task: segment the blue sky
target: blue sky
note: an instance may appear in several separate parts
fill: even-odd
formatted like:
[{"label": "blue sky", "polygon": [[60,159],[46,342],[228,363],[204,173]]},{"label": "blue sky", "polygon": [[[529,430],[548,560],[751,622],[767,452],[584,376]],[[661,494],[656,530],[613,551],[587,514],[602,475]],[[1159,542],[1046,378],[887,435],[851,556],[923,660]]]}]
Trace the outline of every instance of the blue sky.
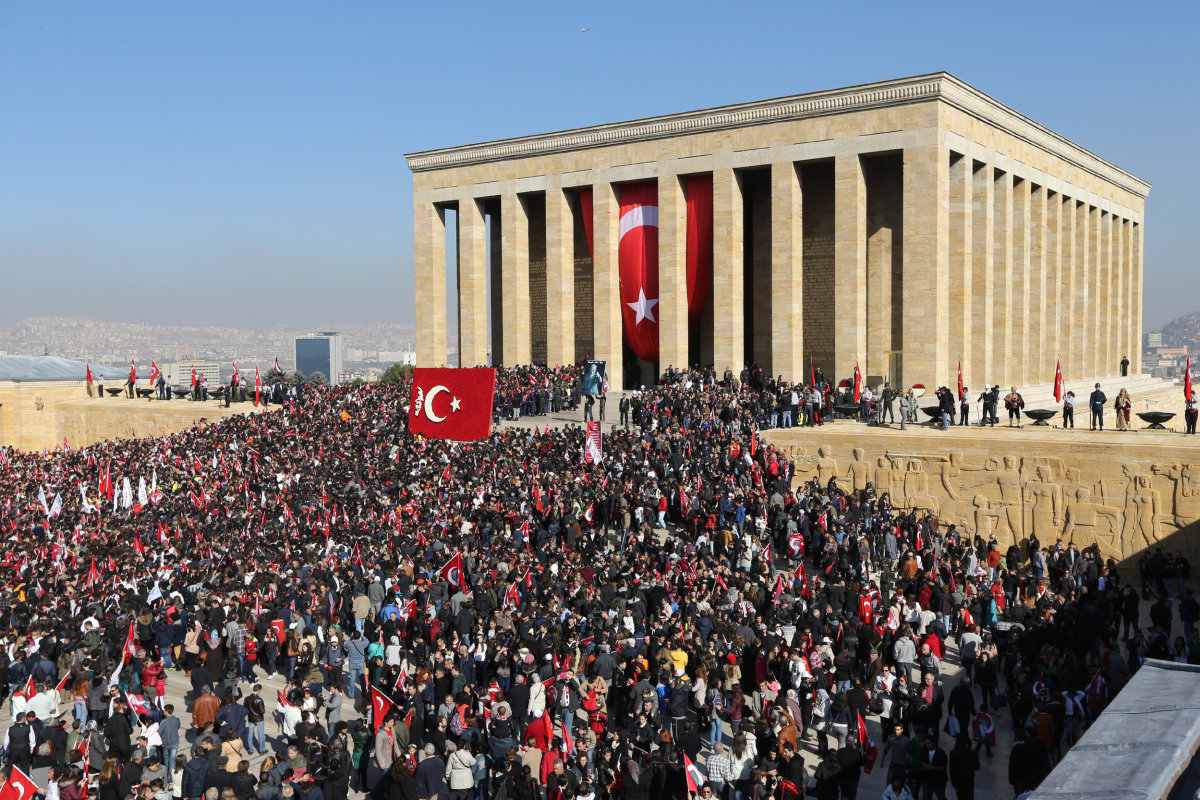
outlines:
[{"label": "blue sky", "polygon": [[8,3],[0,19],[0,262],[5,278],[0,324],[46,314],[154,321],[287,322],[315,326],[338,321],[412,321],[411,179],[403,152],[829,88],[944,69],[1153,184],[1147,209],[1145,329],[1200,307],[1192,238],[1200,162],[1194,139],[1198,123],[1198,4],[1022,3],[411,3],[360,2]]}]

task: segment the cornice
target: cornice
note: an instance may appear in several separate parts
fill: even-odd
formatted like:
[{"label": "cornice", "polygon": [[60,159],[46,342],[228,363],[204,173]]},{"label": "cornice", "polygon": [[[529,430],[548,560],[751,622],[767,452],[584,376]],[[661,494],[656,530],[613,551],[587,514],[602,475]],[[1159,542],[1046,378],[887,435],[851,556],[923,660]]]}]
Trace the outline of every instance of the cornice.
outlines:
[{"label": "cornice", "polygon": [[628,121],[412,153],[405,155],[412,172],[422,172],[704,133],[756,125],[799,120],[934,101],[943,102],[1142,197],[1147,196],[1151,185],[991,98],[945,72],[876,83]]}]

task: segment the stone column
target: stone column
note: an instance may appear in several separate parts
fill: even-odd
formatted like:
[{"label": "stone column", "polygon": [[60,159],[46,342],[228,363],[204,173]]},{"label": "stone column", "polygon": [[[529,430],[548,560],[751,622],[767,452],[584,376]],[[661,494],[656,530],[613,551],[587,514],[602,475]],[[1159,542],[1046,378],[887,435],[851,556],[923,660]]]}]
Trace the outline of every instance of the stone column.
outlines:
[{"label": "stone column", "polygon": [[504,307],[503,351],[505,366],[529,364],[531,359],[531,324],[529,262],[529,223],[527,211],[523,201],[517,194],[503,194],[501,198],[501,225],[502,247],[501,263],[502,283],[502,300]]},{"label": "stone column", "polygon": [[1045,293],[1045,349],[1047,368],[1051,359],[1058,361],[1064,356],[1065,338],[1063,334],[1063,318],[1060,311],[1063,277],[1061,257],[1061,250],[1063,241],[1062,228],[1062,213],[1063,207],[1061,194],[1048,191],[1046,199],[1046,253],[1045,260],[1046,270]]},{"label": "stone column", "polygon": [[1142,224],[1134,222],[1132,232],[1131,263],[1132,267],[1131,284],[1132,289],[1130,318],[1132,323],[1132,341],[1130,357],[1133,366],[1139,374],[1142,370],[1142,354],[1141,341],[1143,321],[1143,235]]},{"label": "stone column", "polygon": [[968,387],[975,386],[984,379],[981,368],[973,363],[970,347],[975,330],[972,298],[973,214],[973,193],[972,158],[959,156],[949,166],[949,262],[948,269],[949,291],[949,334],[948,351],[950,360],[956,366],[960,358],[963,364],[964,381]]},{"label": "stone column", "polygon": [[459,366],[470,367],[488,363],[488,333],[486,227],[484,211],[480,203],[472,197],[459,200],[457,217],[459,316]]},{"label": "stone column", "polygon": [[593,186],[593,287],[594,309],[593,337],[595,349],[592,358],[605,360],[610,389],[624,389],[623,356],[623,328],[619,287],[618,239],[619,231],[619,205],[615,186],[610,183],[600,183]]},{"label": "stone column", "polygon": [[1010,345],[1010,379],[1018,384],[1029,382],[1036,362],[1031,356],[1029,332],[1030,320],[1029,308],[1030,298],[1030,229],[1031,183],[1026,179],[1015,176],[1012,191],[1012,213],[1011,242],[1012,252],[1011,275],[1011,289],[1012,319]]},{"label": "stone column", "polygon": [[973,382],[982,386],[981,381],[990,385],[998,382],[1000,376],[995,373],[993,357],[994,327],[994,290],[995,278],[993,270],[994,200],[994,167],[981,163],[973,172],[972,201],[972,302],[975,320],[972,330],[973,335],[971,341]]},{"label": "stone column", "polygon": [[414,267],[415,289],[415,326],[417,349],[417,365],[424,367],[445,365],[447,360],[447,303],[446,290],[445,223],[444,210],[433,203],[414,201]]},{"label": "stone column", "polygon": [[835,383],[843,377],[852,376],[855,363],[864,361],[867,349],[866,330],[867,261],[866,254],[866,186],[862,162],[859,154],[844,154],[835,156],[834,173],[835,223],[834,285],[834,363],[825,378]]},{"label": "stone column", "polygon": [[1027,313],[1028,317],[1026,383],[1043,383],[1048,369],[1047,342],[1045,322],[1047,301],[1046,252],[1047,229],[1046,220],[1046,190],[1044,186],[1031,187],[1029,211],[1029,280]]},{"label": "stone column", "polygon": [[773,372],[788,381],[806,382],[803,355],[803,194],[798,167],[792,162],[771,164],[771,253],[772,335],[771,344]]},{"label": "stone column", "polygon": [[1077,201],[1071,197],[1063,197],[1061,207],[1061,260],[1062,282],[1058,315],[1061,348],[1063,352],[1063,371],[1065,380],[1079,380],[1087,377],[1082,372],[1078,356],[1080,336],[1076,322],[1078,314],[1076,304],[1078,297],[1076,278],[1079,273],[1076,255],[1077,249]]},{"label": "stone column", "polygon": [[1015,369],[1019,356],[1013,352],[1014,330],[1013,307],[1012,212],[1013,176],[1010,172],[997,171],[994,183],[994,211],[993,266],[995,275],[994,294],[995,309],[994,314],[993,364],[999,377],[993,379],[1006,388],[1016,383]]},{"label": "stone column", "polygon": [[1092,283],[1090,247],[1089,205],[1085,202],[1078,202],[1075,207],[1075,291],[1073,305],[1073,316],[1071,323],[1074,330],[1075,369],[1078,376],[1091,380],[1097,375],[1092,368],[1092,341],[1090,292]]},{"label": "stone column", "polygon": [[659,302],[655,309],[659,327],[659,356],[660,372],[673,365],[677,368],[686,368],[688,364],[689,332],[686,264],[687,226],[686,198],[680,177],[676,175],[662,175],[658,180]]},{"label": "stone column", "polygon": [[547,362],[549,366],[575,363],[575,323],[574,314],[575,292],[574,263],[574,217],[566,194],[561,187],[553,185],[546,189],[546,209],[545,214],[546,236],[547,325],[546,332]]},{"label": "stone column", "polygon": [[949,200],[950,178],[949,151],[940,144],[905,149],[903,155],[903,288],[902,295],[903,361],[903,383],[907,385],[917,382],[935,386],[950,379],[951,368],[948,362],[948,339],[944,322],[949,319]]},{"label": "stone column", "polygon": [[1102,369],[1099,374],[1111,375],[1120,373],[1119,363],[1121,356],[1115,354],[1113,304],[1115,300],[1115,276],[1112,263],[1112,215],[1102,210],[1100,214],[1099,247],[1100,279],[1100,289],[1098,297],[1100,304],[1099,316],[1100,336],[1103,349],[1100,357]]},{"label": "stone column", "polygon": [[[1114,287],[1114,315],[1113,326],[1116,332],[1115,356],[1118,362],[1124,357],[1130,357],[1128,337],[1126,290],[1128,285],[1126,249],[1126,221],[1120,217],[1116,217],[1113,226],[1113,261],[1115,274]],[[1130,358],[1131,368],[1134,361]]]},{"label": "stone column", "polygon": [[714,365],[719,380],[727,368],[737,377],[745,363],[743,316],[744,287],[743,282],[744,257],[743,226],[743,196],[740,178],[733,169],[718,169],[713,172],[714,192],[714,276],[713,287],[714,309]]},{"label": "stone column", "polygon": [[1101,243],[1101,226],[1100,211],[1097,207],[1089,205],[1087,209],[1088,232],[1087,237],[1088,266],[1089,272],[1088,307],[1086,320],[1087,334],[1091,344],[1088,348],[1090,374],[1094,376],[1111,375],[1112,371],[1105,359],[1105,334],[1103,330],[1104,307],[1103,280],[1103,261]]}]

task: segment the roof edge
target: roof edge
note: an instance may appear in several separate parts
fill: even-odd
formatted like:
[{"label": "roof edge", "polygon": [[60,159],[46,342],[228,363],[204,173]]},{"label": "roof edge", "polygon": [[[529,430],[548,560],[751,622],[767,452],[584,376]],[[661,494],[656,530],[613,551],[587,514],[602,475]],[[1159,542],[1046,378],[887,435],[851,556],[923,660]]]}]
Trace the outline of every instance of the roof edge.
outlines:
[{"label": "roof edge", "polygon": [[550,132],[407,153],[405,157],[410,170],[415,173],[688,135],[741,127],[820,117],[849,112],[941,101],[1009,133],[1145,199],[1152,185],[1001,103],[945,71],[802,94]]}]

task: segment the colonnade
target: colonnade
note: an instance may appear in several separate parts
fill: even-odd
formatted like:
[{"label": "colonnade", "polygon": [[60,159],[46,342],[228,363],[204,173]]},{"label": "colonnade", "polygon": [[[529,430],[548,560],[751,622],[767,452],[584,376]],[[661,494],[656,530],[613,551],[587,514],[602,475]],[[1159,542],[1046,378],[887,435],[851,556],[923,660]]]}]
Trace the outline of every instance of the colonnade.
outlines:
[{"label": "colonnade", "polygon": [[[848,376],[858,362],[864,374],[906,383],[951,384],[960,359],[968,385],[1042,383],[1051,380],[1057,358],[1068,381],[1116,374],[1122,356],[1140,370],[1142,235],[1141,215],[965,141],[959,148],[941,138],[880,152],[849,149],[812,162],[773,157],[768,147],[761,162],[709,169],[713,179],[713,264],[711,321],[701,333],[703,356],[721,372],[756,362],[769,373],[803,380],[811,359],[831,378]],[[686,208],[685,170],[650,164],[623,172],[621,180],[589,181],[586,173],[546,176],[524,188],[511,182],[494,195],[486,185],[457,187],[451,199],[413,198],[418,365],[446,364],[448,325],[458,324],[459,364],[527,363],[539,355],[549,364],[574,362],[583,354],[607,360],[610,382],[623,374],[622,321],[618,276],[618,213],[621,182],[652,179],[658,182],[659,286],[659,369],[702,361],[701,354],[690,350],[685,266]],[[447,320],[446,210],[456,209],[458,321]],[[592,326],[581,334],[576,323],[579,258],[590,258]],[[759,222],[748,210],[750,174],[769,196],[769,218]],[[807,177],[832,171],[832,195],[809,190]],[[769,314],[769,322],[747,335],[746,314]],[[746,262],[750,226],[766,243]],[[535,309],[530,288],[544,279],[544,308]],[[832,288],[832,310],[805,294]],[[581,191],[591,189],[591,219],[582,221]],[[577,229],[590,221],[591,248],[581,248]],[[832,259],[823,248],[823,233],[831,231]],[[494,287],[488,319],[488,272]],[[750,290],[763,277],[770,291]],[[535,250],[545,258],[531,263],[531,236]]]}]

